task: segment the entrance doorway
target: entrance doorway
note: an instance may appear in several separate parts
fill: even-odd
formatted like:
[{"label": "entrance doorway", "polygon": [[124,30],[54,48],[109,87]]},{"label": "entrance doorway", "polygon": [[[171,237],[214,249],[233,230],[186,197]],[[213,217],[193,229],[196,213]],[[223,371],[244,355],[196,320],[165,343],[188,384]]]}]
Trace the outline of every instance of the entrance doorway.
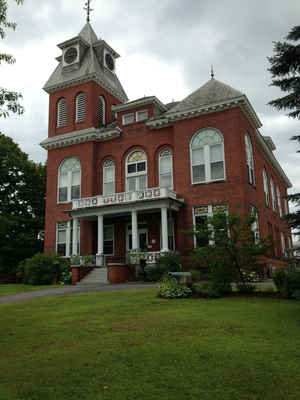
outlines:
[{"label": "entrance doorway", "polygon": [[[139,223],[141,224],[138,224],[138,247],[140,250],[147,251],[148,249],[148,229],[147,224],[143,223]],[[132,228],[131,224],[127,225],[126,236],[126,247],[127,251],[131,250],[132,248]]]}]

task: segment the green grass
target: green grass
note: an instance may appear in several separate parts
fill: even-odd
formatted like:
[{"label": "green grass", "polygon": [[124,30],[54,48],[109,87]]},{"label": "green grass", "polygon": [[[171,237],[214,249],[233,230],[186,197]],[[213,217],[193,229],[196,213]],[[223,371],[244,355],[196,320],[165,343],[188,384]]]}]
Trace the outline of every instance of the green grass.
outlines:
[{"label": "green grass", "polygon": [[188,299],[184,300],[165,300],[155,297],[155,290],[142,290],[53,297],[0,306],[0,400],[101,400],[147,400],[152,399],[171,400],[295,400],[300,398],[300,302],[266,298],[229,298],[213,300]]},{"label": "green grass", "polygon": [[60,287],[60,285],[45,285],[37,286],[21,284],[0,284],[0,296],[12,295],[20,293],[36,291]]}]

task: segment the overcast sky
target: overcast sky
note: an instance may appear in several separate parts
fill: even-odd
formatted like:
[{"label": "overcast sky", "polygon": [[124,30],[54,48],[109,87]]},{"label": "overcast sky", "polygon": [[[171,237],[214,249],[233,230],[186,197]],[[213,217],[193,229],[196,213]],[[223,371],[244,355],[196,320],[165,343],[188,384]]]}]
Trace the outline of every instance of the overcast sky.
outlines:
[{"label": "overcast sky", "polygon": [[[106,40],[121,56],[117,63],[117,73],[130,100],[144,96],[155,95],[163,102],[182,99],[205,83],[210,77],[210,67],[214,64],[215,78],[243,92],[247,95],[263,124],[261,134],[271,136],[277,148],[275,154],[294,186],[291,192],[300,192],[300,154],[295,153],[300,146],[288,139],[293,135],[300,133],[299,122],[288,118],[266,104],[281,95],[280,90],[269,86],[271,79],[268,69],[267,57],[272,55],[273,41],[283,40],[291,28],[300,22],[300,0],[225,0],[128,0],[93,0],[91,5],[94,10],[91,16],[91,23],[98,37]],[[14,66],[1,65],[0,85],[23,93],[26,112],[23,116],[13,116],[0,122],[2,132],[13,138],[34,161],[45,161],[47,154],[38,144],[47,137],[48,109],[48,95],[41,89],[58,63],[55,59],[60,53],[57,44],[78,35],[85,23],[86,15],[83,9],[85,0],[25,0],[24,6],[16,6],[13,0],[9,0],[9,18],[18,23],[16,31],[9,31],[5,40],[0,42],[2,51],[13,54],[18,60]]]}]

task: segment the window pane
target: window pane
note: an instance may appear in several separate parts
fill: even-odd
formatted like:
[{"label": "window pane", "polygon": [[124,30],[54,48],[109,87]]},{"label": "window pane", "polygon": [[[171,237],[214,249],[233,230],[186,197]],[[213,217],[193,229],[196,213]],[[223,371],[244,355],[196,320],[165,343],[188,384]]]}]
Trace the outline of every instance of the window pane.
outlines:
[{"label": "window pane", "polygon": [[62,187],[64,188],[59,188],[59,202],[66,202],[67,200],[67,187]]},{"label": "window pane", "polygon": [[66,173],[60,173],[59,180],[59,187],[67,187],[68,185],[68,174]]},{"label": "window pane", "polygon": [[103,188],[103,193],[104,195],[113,194],[115,193],[115,190],[114,183],[104,183]]},{"label": "window pane", "polygon": [[127,185],[128,191],[135,191],[136,189],[136,178],[134,177],[132,178],[127,178]]},{"label": "window pane", "polygon": [[136,173],[136,164],[131,164],[127,166],[127,169],[128,173]]},{"label": "window pane", "polygon": [[146,169],[146,163],[144,162],[140,162],[142,163],[138,163],[137,166],[137,171],[140,172],[145,171]]},{"label": "window pane", "polygon": [[80,186],[72,186],[71,191],[71,200],[75,199],[79,199],[80,197]]},{"label": "window pane", "polygon": [[66,244],[58,244],[57,247],[57,254],[60,256],[65,256],[66,254]]},{"label": "window pane", "polygon": [[206,181],[205,180],[205,165],[199,165],[197,166],[193,166],[193,183],[202,182]]},{"label": "window pane", "polygon": [[209,243],[208,236],[207,217],[208,216],[197,216],[195,220],[196,226],[195,228],[198,233],[196,236],[196,239],[197,247],[203,247],[208,245]]},{"label": "window pane", "polygon": [[160,186],[163,187],[172,187],[172,176],[169,174],[164,174],[166,175],[161,175],[160,178]]},{"label": "window pane", "polygon": [[113,240],[114,234],[114,227],[112,226],[104,226],[104,240],[106,241]]},{"label": "window pane", "polygon": [[221,145],[217,145],[215,146],[211,146],[210,149],[210,159],[211,163],[224,160],[223,159],[223,154],[222,147]]},{"label": "window pane", "polygon": [[73,172],[72,175],[72,186],[80,186],[80,171],[75,171],[77,172]]},{"label": "window pane", "polygon": [[64,231],[58,231],[58,243],[65,243],[66,241],[66,230],[62,230]]},{"label": "window pane", "polygon": [[224,177],[224,168],[223,161],[219,162],[216,162],[211,164],[211,179],[214,180],[219,179],[223,179]]},{"label": "window pane", "polygon": [[107,255],[112,255],[114,251],[112,250],[114,250],[113,241],[104,241],[104,254]]},{"label": "window pane", "polygon": [[138,177],[139,181],[139,188],[140,190],[145,189],[146,189],[146,175],[141,175],[143,176]]},{"label": "window pane", "polygon": [[204,149],[202,148],[200,149],[192,150],[192,161],[193,165],[198,164],[204,164]]},{"label": "window pane", "polygon": [[140,121],[148,119],[148,111],[146,110],[141,111],[137,112],[137,121]]},{"label": "window pane", "polygon": [[160,173],[163,174],[171,171],[171,157],[161,157],[160,160]]},{"label": "window pane", "polygon": [[115,168],[113,167],[106,167],[104,171],[106,172],[104,172],[105,178],[105,182],[113,182],[114,180],[115,172]]}]

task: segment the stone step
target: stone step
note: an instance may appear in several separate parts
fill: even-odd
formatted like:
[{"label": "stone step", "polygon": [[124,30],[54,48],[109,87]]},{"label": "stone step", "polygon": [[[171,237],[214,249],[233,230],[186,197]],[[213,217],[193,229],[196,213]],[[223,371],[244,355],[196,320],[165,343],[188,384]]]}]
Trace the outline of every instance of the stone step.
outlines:
[{"label": "stone step", "polygon": [[78,281],[77,285],[84,285],[99,284],[103,284],[108,283],[107,278],[107,269],[105,268],[95,268],[79,282]]}]

